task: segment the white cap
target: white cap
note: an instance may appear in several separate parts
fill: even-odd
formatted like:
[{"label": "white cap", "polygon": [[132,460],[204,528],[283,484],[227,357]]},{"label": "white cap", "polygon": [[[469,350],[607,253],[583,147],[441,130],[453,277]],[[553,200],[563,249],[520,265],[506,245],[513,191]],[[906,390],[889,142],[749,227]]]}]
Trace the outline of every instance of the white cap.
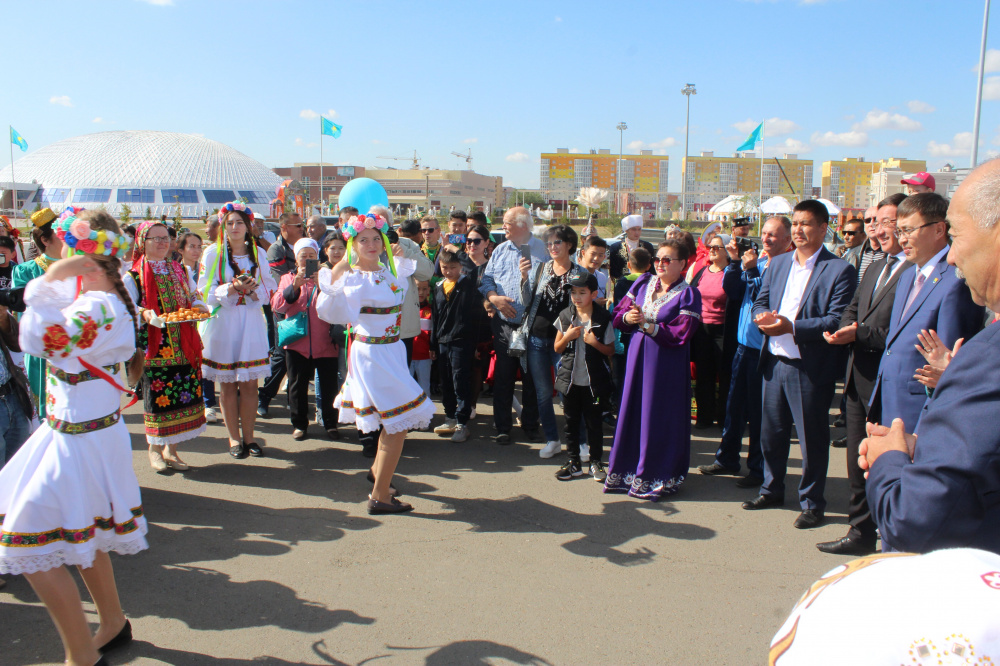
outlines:
[{"label": "white cap", "polygon": [[621,220],[621,226],[623,231],[626,231],[632,228],[643,226],[643,220],[642,215],[628,215]]},{"label": "white cap", "polygon": [[320,251],[319,244],[310,237],[305,237],[300,239],[294,244],[293,249],[294,254],[297,256],[300,251],[307,248],[311,248],[315,250],[318,256]]}]

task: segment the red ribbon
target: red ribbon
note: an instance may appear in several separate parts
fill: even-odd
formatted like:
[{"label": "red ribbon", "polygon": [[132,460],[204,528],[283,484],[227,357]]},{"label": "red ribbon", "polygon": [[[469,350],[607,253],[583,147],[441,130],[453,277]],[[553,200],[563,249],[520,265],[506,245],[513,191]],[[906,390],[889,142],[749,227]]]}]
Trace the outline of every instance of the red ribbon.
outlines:
[{"label": "red ribbon", "polygon": [[122,392],[132,396],[132,400],[123,408],[126,409],[132,406],[138,402],[138,396],[133,392],[119,385],[112,376],[99,367],[93,365],[82,358],[78,357],[78,359],[83,366],[95,376],[107,382]]}]

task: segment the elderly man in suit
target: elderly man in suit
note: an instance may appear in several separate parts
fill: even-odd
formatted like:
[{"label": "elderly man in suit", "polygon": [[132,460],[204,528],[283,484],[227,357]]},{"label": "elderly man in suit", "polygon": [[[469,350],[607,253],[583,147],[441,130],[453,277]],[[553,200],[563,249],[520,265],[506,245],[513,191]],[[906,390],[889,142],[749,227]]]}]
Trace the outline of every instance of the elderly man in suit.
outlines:
[{"label": "elderly man in suit", "polygon": [[[1000,383],[994,380],[1000,373],[1000,327],[993,325],[975,335],[954,356],[925,406],[913,435],[898,416],[889,427],[872,424],[860,448],[859,466],[868,471],[867,497],[883,540],[883,549],[922,553],[943,548],[967,547],[1000,553],[1000,432],[996,426],[996,416],[1000,409]],[[1000,224],[1000,160],[993,160],[977,167],[960,185],[947,210],[953,244],[947,256],[948,263],[957,267],[957,278],[964,279],[974,302],[1000,312]],[[898,227],[909,243],[920,233],[937,234],[944,223],[927,219],[923,228],[901,215]],[[907,275],[902,275],[897,292],[897,303],[909,300],[903,289]],[[911,196],[908,200],[937,196],[928,193]]]},{"label": "elderly man in suit", "polygon": [[913,265],[900,275],[890,326],[872,397],[872,404],[879,404],[882,423],[891,423],[894,418],[902,418],[907,432],[914,431],[927,397],[924,386],[914,378],[914,374],[926,361],[917,349],[917,336],[921,331],[934,330],[949,348],[960,338],[968,339],[980,329],[983,321],[983,309],[973,303],[968,288],[955,274],[955,269],[947,264],[948,243],[947,200],[933,192],[909,196],[899,205],[895,230],[907,258]]},{"label": "elderly man in suit", "polygon": [[846,536],[838,540],[816,544],[818,549],[827,553],[859,556],[874,553],[876,549],[876,527],[866,502],[864,473],[858,465],[859,445],[866,435],[866,423],[880,420],[879,403],[869,405],[890,325],[894,299],[900,275],[910,266],[898,238],[896,227],[898,199],[884,199],[877,207],[877,239],[886,256],[872,264],[860,284],[849,307],[845,311],[841,321],[842,328],[833,334],[824,334],[824,338],[832,345],[847,345],[851,353],[845,383],[846,405],[846,453],[850,495],[848,513],[850,527]]},{"label": "elderly man in suit", "polygon": [[826,343],[823,332],[832,333],[839,328],[842,313],[851,301],[857,285],[856,272],[850,265],[824,248],[823,243],[827,231],[829,215],[824,205],[816,200],[805,200],[795,206],[792,221],[792,238],[796,251],[773,258],[753,308],[756,324],[767,338],[762,346],[760,364],[763,375],[763,405],[761,442],[764,458],[764,481],[758,497],[742,504],[744,509],[753,510],[783,505],[792,424],[796,427],[802,453],[802,473],[799,489],[800,514],[793,524],[798,529],[817,527],[823,522],[825,506],[824,495],[830,444],[828,415],[835,390],[835,383],[843,368],[843,349]]}]

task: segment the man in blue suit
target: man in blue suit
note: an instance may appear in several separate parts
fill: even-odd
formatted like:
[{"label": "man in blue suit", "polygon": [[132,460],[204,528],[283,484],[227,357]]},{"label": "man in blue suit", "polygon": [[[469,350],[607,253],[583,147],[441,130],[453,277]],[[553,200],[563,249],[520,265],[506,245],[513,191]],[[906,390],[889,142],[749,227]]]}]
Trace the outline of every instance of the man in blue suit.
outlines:
[{"label": "man in blue suit", "polygon": [[[869,425],[869,436],[860,447],[859,465],[868,471],[867,498],[883,540],[883,549],[923,553],[943,548],[965,547],[1000,552],[1000,430],[995,426],[1000,403],[1000,327],[994,323],[962,346],[942,375],[930,399],[925,403],[914,435],[909,435],[902,419],[897,417],[889,427]],[[947,211],[953,242],[947,260],[969,287],[974,302],[1000,312],[1000,271],[997,266],[1000,231],[1000,160],[993,160],[976,168],[958,188]],[[905,300],[901,286],[896,298]]]},{"label": "man in blue suit", "polygon": [[799,487],[799,500],[802,511],[793,524],[799,529],[815,527],[822,523],[825,509],[824,491],[829,457],[829,413],[835,390],[835,383],[843,372],[845,349],[826,344],[822,333],[832,333],[840,327],[841,315],[852,299],[857,283],[856,270],[824,248],[823,243],[827,230],[829,215],[824,205],[816,200],[804,200],[794,207],[792,225],[792,238],[796,251],[773,258],[752,310],[758,327],[766,337],[761,350],[760,365],[764,378],[761,441],[764,458],[764,481],[758,497],[742,504],[744,509],[753,510],[782,505],[792,425],[796,427],[802,454],[802,475]]},{"label": "man in blue suit", "polygon": [[880,414],[879,423],[890,423],[897,418],[901,418],[907,432],[914,432],[927,396],[924,386],[914,378],[915,371],[926,363],[917,349],[917,335],[922,331],[934,330],[950,349],[958,338],[968,339],[981,328],[984,315],[983,308],[973,303],[968,287],[955,274],[955,269],[947,264],[948,242],[948,201],[936,193],[922,193],[905,198],[896,210],[896,233],[908,261],[914,265],[901,272],[892,309],[889,331],[869,407],[871,413]]}]

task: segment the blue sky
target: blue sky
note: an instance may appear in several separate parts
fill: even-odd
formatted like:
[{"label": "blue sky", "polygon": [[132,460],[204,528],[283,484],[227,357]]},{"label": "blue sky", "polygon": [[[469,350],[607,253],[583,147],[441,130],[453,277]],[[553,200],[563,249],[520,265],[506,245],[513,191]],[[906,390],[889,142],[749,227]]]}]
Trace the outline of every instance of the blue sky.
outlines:
[{"label": "blue sky", "polygon": [[[983,8],[981,0],[892,2],[887,0],[586,2],[479,2],[311,1],[113,0],[105,2],[19,2],[5,5],[5,48],[18,73],[5,75],[7,93],[0,96],[0,120],[16,128],[34,149],[64,138],[105,130],[150,129],[200,134],[232,146],[272,167],[319,160],[317,112],[344,126],[342,138],[324,140],[325,161],[368,166],[405,166],[378,156],[404,156],[416,149],[426,166],[455,169],[465,163],[449,153],[472,150],[475,170],[519,187],[538,187],[538,153],[563,149],[619,148],[618,122],[627,121],[626,152],[648,147],[671,157],[670,190],[679,191],[684,141],[684,83],[697,84],[691,107],[690,150],[730,154],[760,119],[770,118],[766,152],[794,152],[814,160],[817,186],[821,161],[846,157],[927,159],[932,170],[946,163],[968,166]],[[1000,149],[1000,35],[992,39],[980,137],[980,159]]]}]

